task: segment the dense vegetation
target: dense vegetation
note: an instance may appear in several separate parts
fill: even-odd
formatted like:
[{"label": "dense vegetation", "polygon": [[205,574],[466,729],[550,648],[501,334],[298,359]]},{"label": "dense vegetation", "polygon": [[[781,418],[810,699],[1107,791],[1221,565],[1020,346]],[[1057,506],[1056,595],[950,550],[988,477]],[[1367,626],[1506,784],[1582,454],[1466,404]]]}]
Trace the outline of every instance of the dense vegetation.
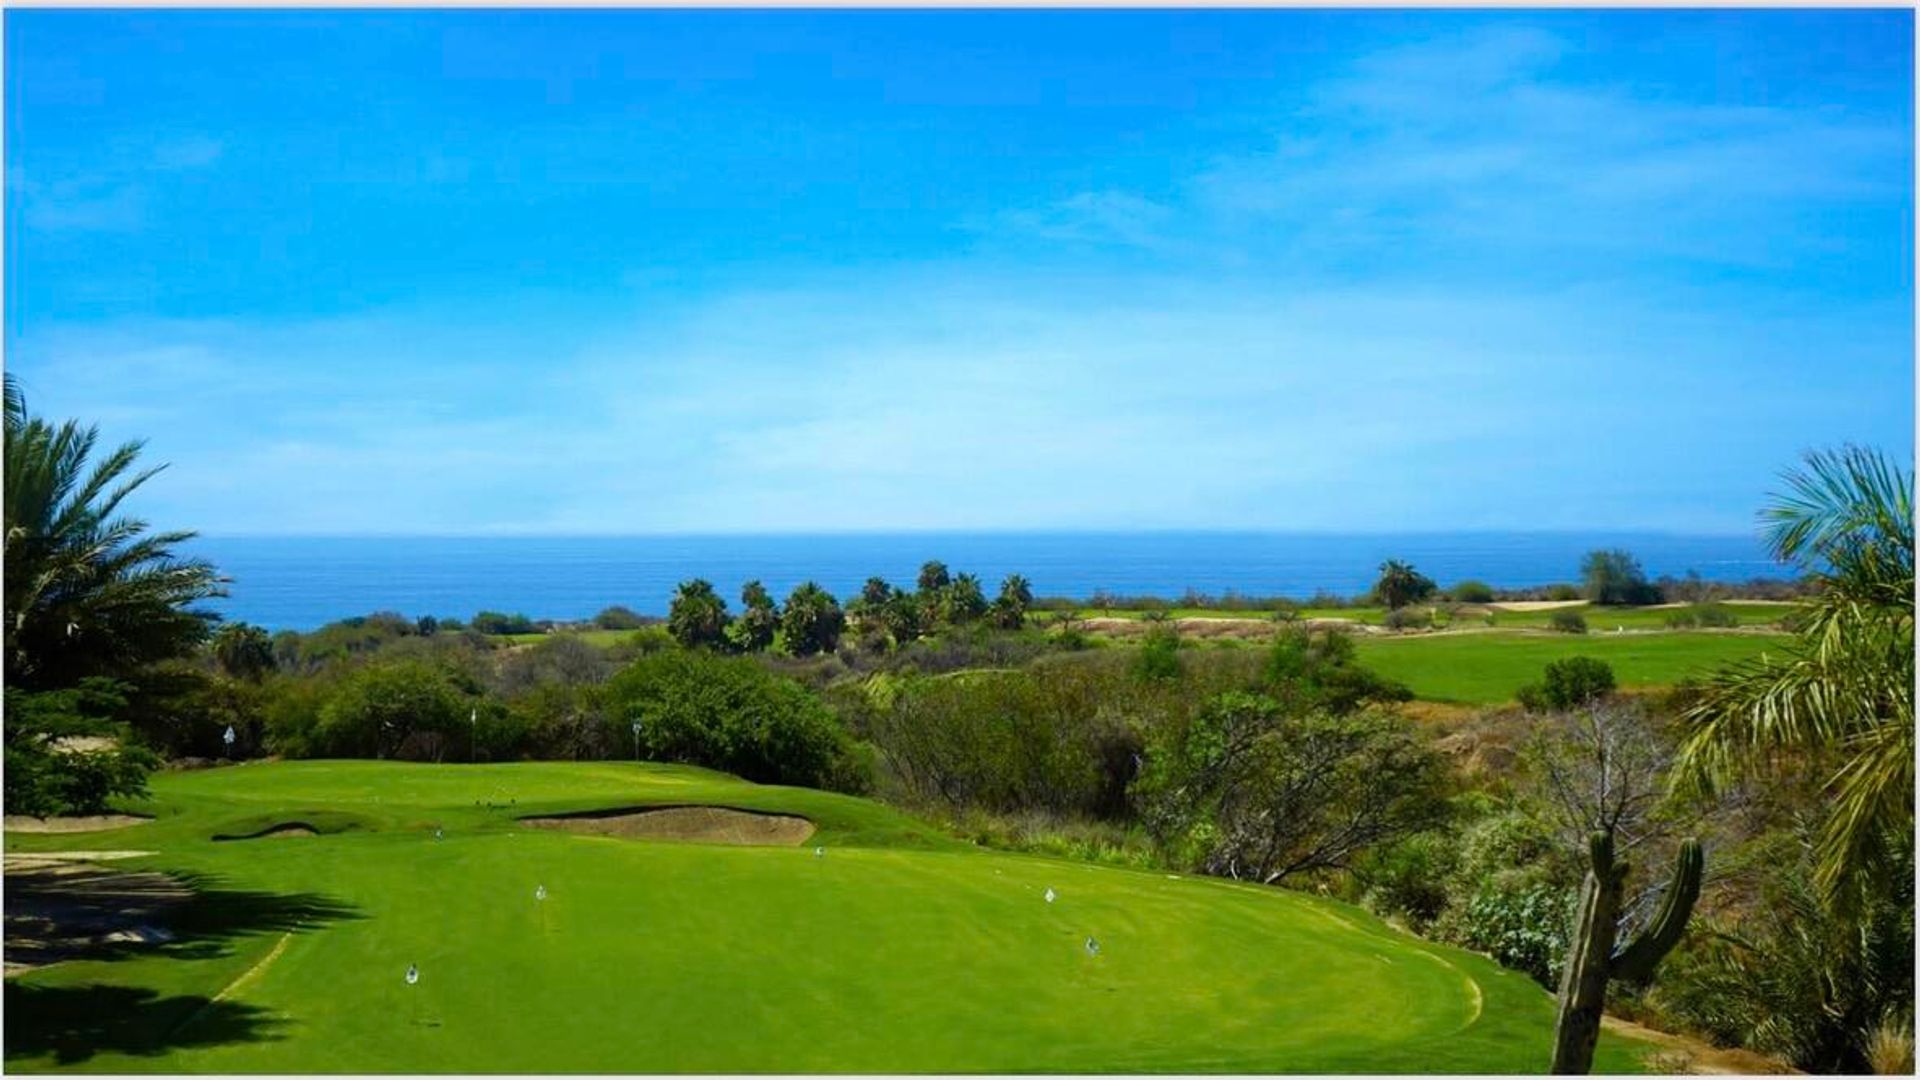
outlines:
[{"label": "dense vegetation", "polygon": [[[1772,514],[1776,553],[1801,562],[1807,589],[1794,638],[1755,639],[1700,630],[1739,621],[1726,591],[1693,580],[1649,582],[1629,552],[1592,552],[1581,569],[1591,604],[1682,603],[1634,622],[1653,634],[1592,633],[1575,608],[1540,618],[1568,635],[1419,634],[1504,594],[1471,580],[1444,590],[1408,563],[1389,560],[1369,597],[1389,633],[1361,636],[1281,602],[1181,597],[1180,607],[1272,611],[1259,643],[1193,641],[1163,602],[1127,597],[1138,637],[1105,638],[1010,574],[991,597],[977,577],[931,560],[908,589],[875,577],[845,602],[809,581],[777,602],[760,581],[746,584],[735,608],[705,579],[680,584],[664,623],[610,606],[587,632],[545,632],[525,615],[481,612],[466,621],[378,612],[302,633],[223,625],[197,605],[219,589],[213,568],[172,556],[184,533],[155,533],[115,511],[150,472],[132,473],[137,443],[95,459],[93,432],[32,419],[10,383],[7,400],[7,802],[10,813],[89,813],[138,791],[158,760],[343,757],[433,762],[645,760],[707,766],[757,781],[875,795],[986,844],[1284,885],[1342,896],[1426,936],[1481,951],[1551,987],[1571,948],[1596,803],[1633,795],[1603,814],[1608,833],[1635,852],[1622,892],[1627,930],[1646,925],[1666,888],[1664,868],[1688,835],[1703,839],[1709,868],[1694,926],[1653,978],[1618,990],[1615,1009],[1777,1055],[1810,1071],[1881,1067],[1912,1044],[1912,824],[1913,544],[1908,475],[1861,451],[1813,458]],[[1700,647],[1666,669],[1634,665],[1650,640]],[[1432,692],[1428,679],[1480,677],[1500,669],[1493,691]],[[1461,704],[1437,717],[1405,708],[1413,688]],[[1652,691],[1705,661],[1705,680]],[[1629,609],[1588,607],[1622,631]]]}]

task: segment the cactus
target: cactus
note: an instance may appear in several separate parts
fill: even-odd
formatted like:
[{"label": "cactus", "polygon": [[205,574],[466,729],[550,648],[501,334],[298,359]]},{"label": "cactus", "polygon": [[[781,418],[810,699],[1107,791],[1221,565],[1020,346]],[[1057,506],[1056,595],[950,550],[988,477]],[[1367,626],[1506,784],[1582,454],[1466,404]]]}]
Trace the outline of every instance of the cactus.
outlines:
[{"label": "cactus", "polygon": [[1643,932],[1623,947],[1615,949],[1619,908],[1628,865],[1614,861],[1612,832],[1594,832],[1589,838],[1590,867],[1584,881],[1573,939],[1562,977],[1551,1072],[1555,1074],[1586,1074],[1590,1069],[1609,981],[1646,983],[1661,959],[1678,943],[1699,893],[1704,862],[1699,842],[1691,838],[1682,844],[1661,908]]}]

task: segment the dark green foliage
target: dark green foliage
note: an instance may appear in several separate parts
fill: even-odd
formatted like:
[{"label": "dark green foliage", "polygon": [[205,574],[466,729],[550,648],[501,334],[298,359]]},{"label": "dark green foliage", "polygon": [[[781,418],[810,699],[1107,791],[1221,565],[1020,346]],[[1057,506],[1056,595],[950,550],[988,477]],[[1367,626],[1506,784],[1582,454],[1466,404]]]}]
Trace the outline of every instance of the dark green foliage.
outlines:
[{"label": "dark green foliage", "polygon": [[624,605],[614,605],[606,608],[595,615],[593,622],[596,627],[605,630],[634,630],[646,625],[645,618]]},{"label": "dark green foliage", "polygon": [[878,576],[868,577],[864,584],[858,602],[864,609],[877,610],[884,608],[893,598],[896,590],[887,582]]},{"label": "dark green foliage", "polygon": [[1003,629],[1019,629],[1024,623],[1027,611],[1033,602],[1032,590],[1027,580],[1019,574],[1011,574],[1004,579],[992,608],[991,614],[994,624]]},{"label": "dark green foliage", "polygon": [[1149,628],[1134,659],[1133,670],[1135,677],[1144,681],[1178,680],[1183,672],[1179,654],[1181,642],[1177,629],[1165,623],[1159,623]]},{"label": "dark green foliage", "polygon": [[1232,691],[1211,697],[1189,723],[1162,728],[1149,740],[1145,768],[1130,789],[1150,833],[1174,861],[1211,874],[1273,883],[1301,873],[1339,869],[1365,850],[1431,826],[1441,813],[1444,765],[1402,719],[1378,713],[1335,715],[1292,709],[1273,697]]},{"label": "dark green foliage", "polygon": [[474,616],[469,625],[476,632],[489,635],[510,635],[532,633],[536,628],[532,620],[523,614],[507,614],[491,611],[481,611]]},{"label": "dark green foliage", "polygon": [[874,676],[857,695],[838,697],[841,711],[883,751],[891,783],[907,801],[957,810],[978,809],[999,812],[1041,811],[1072,816],[1111,817],[1125,812],[1125,789],[1141,745],[1127,717],[1135,710],[1157,710],[1165,701],[1150,690],[1143,694],[1121,669],[1101,664],[1036,664],[1021,671],[964,671],[936,677],[915,674]]},{"label": "dark green foliage", "polygon": [[772,647],[780,625],[780,612],[764,586],[758,579],[746,583],[741,592],[742,613],[732,626],[731,635],[734,645],[743,652],[761,653]]},{"label": "dark green foliage", "polygon": [[1614,673],[1609,665],[1595,658],[1575,656],[1549,662],[1544,669],[1542,683],[1523,686],[1516,696],[1523,707],[1532,712],[1564,711],[1589,705],[1611,693],[1616,685]]},{"label": "dark green foliage", "polygon": [[308,747],[316,756],[398,758],[435,761],[464,755],[470,713],[478,704],[446,669],[417,660],[378,661],[345,675],[327,696],[319,710]]},{"label": "dark green foliage", "polygon": [[728,643],[729,617],[724,599],[717,594],[711,583],[703,579],[694,579],[679,584],[672,599],[668,621],[668,631],[683,648],[724,649]]},{"label": "dark green foliage", "polygon": [[17,689],[62,689],[91,676],[119,677],[152,662],[190,655],[207,637],[216,615],[191,605],[224,594],[211,564],[177,557],[174,548],[195,536],[190,532],[151,533],[145,521],[117,515],[122,502],[160,470],[133,471],[143,443],[131,442],[97,456],[98,430],[69,421],[56,425],[29,414],[19,387],[9,375],[5,382],[4,437],[4,623],[6,684]]},{"label": "dark green foliage", "polygon": [[924,563],[917,576],[917,590],[924,595],[937,593],[947,588],[952,581],[945,563],[935,560],[930,560]]},{"label": "dark green foliage", "polygon": [[757,782],[862,790],[867,784],[851,739],[830,711],[797,683],[769,673],[752,660],[670,650],[641,658],[613,677],[606,686],[608,714],[616,728],[639,721],[641,754],[648,759],[694,764],[727,771]]},{"label": "dark green foliage", "polygon": [[1565,633],[1582,634],[1587,632],[1588,626],[1584,617],[1579,611],[1570,609],[1555,610],[1549,617],[1549,626],[1552,630]]},{"label": "dark green foliage", "polygon": [[1449,590],[1450,595],[1453,600],[1460,603],[1485,604],[1493,602],[1495,598],[1493,589],[1485,583],[1477,580],[1467,580],[1458,583]]},{"label": "dark green foliage", "polygon": [[1576,586],[1562,583],[1548,586],[1545,592],[1545,599],[1550,601],[1561,602],[1578,600],[1582,598],[1582,594]]},{"label": "dark green foliage", "polygon": [[1592,551],[1582,560],[1581,571],[1586,599],[1596,604],[1609,605],[1639,605],[1659,603],[1659,590],[1649,583],[1639,563],[1628,551],[1618,549]]},{"label": "dark green foliage", "polygon": [[1357,663],[1354,643],[1347,634],[1337,631],[1312,632],[1303,628],[1289,627],[1277,634],[1263,661],[1262,689],[1286,702],[1339,714],[1349,713],[1365,704],[1400,702],[1413,699],[1410,688],[1379,676]]},{"label": "dark green foliage", "polygon": [[988,604],[978,578],[968,572],[957,575],[942,594],[941,613],[943,621],[956,626],[963,626],[983,618],[988,610]]},{"label": "dark green foliage", "polygon": [[[91,676],[72,688],[55,691],[28,691],[10,687],[6,688],[5,805],[7,813],[40,816],[103,813],[111,799],[144,795],[146,774],[159,763],[152,753],[127,741],[128,729],[116,719],[126,707],[128,686],[115,680]],[[62,749],[55,740],[75,736],[108,737],[117,741],[111,749]]]},{"label": "dark green foliage", "polygon": [[440,630],[440,620],[430,615],[425,615],[418,618],[415,623],[416,633],[422,636],[432,636]]},{"label": "dark green foliage", "polygon": [[845,628],[845,616],[836,599],[816,583],[809,581],[797,587],[789,596],[781,620],[781,627],[787,650],[794,655],[802,657],[834,651]]},{"label": "dark green foliage", "polygon": [[1869,897],[1857,911],[1843,915],[1815,888],[1809,837],[1801,836],[1785,854],[1783,871],[1769,883],[1754,910],[1742,917],[1718,915],[1706,919],[1706,933],[1692,935],[1667,963],[1655,992],[1659,1006],[1673,1018],[1721,1042],[1781,1056],[1797,1068],[1814,1073],[1866,1073],[1872,1071],[1866,1044],[1869,1033],[1888,1015],[1911,1017],[1913,1010],[1914,893],[1910,849],[1903,852],[1890,889]]},{"label": "dark green foliage", "polygon": [[925,608],[916,597],[908,593],[900,592],[894,594],[877,616],[896,648],[904,647],[912,643],[925,632]]},{"label": "dark green foliage", "polygon": [[230,677],[256,680],[275,669],[276,665],[272,640],[263,628],[244,623],[231,623],[221,627],[214,635],[210,643],[210,650],[221,671]]},{"label": "dark green foliage", "polygon": [[1380,602],[1391,610],[1425,599],[1437,589],[1433,581],[1415,570],[1410,564],[1397,560],[1389,560],[1381,565],[1379,578],[1374,587],[1373,592]]}]

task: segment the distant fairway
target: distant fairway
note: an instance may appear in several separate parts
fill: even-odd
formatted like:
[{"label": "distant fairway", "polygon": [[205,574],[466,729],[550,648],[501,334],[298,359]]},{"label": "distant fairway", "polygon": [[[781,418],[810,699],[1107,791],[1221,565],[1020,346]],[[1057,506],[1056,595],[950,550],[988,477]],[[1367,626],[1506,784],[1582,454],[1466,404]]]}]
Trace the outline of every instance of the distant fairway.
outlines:
[{"label": "distant fairway", "polygon": [[[6,1067],[15,1070],[286,1072],[1059,1071],[1539,1071],[1547,1064],[1553,1007],[1538,986],[1479,957],[1396,933],[1356,909],[1281,890],[976,850],[867,800],[752,785],[701,770],[620,764],[418,765],[369,762],[301,762],[157,775],[154,822],[109,833],[7,836],[8,851],[143,849],[157,855],[114,865],[191,872],[210,893],[158,953],[61,964],[6,981]],[[820,829],[803,847],[746,847],[630,840],[524,828],[518,816],[650,804],[719,804],[805,815]],[[1597,1068],[1630,1071],[1644,1047],[1606,1035]],[[212,842],[292,820],[313,824],[323,835]]]},{"label": "distant fairway", "polygon": [[1569,656],[1591,656],[1611,665],[1622,688],[1668,686],[1684,678],[1704,676],[1721,664],[1779,650],[1792,639],[1783,635],[1762,633],[1684,632],[1559,634],[1492,631],[1355,638],[1360,662],[1382,675],[1407,684],[1421,699],[1468,704],[1488,704],[1511,701],[1521,686],[1539,680],[1545,664]]}]

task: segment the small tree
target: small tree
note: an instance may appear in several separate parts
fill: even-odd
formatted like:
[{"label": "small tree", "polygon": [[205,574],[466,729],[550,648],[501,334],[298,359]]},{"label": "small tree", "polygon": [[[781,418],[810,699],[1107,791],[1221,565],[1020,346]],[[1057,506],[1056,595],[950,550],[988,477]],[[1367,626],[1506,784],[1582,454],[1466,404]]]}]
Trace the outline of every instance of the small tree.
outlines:
[{"label": "small tree", "polygon": [[671,602],[668,623],[669,634],[684,648],[724,649],[728,642],[727,629],[730,621],[724,600],[715,591],[711,583],[702,578],[680,583]]},{"label": "small tree", "polygon": [[1562,711],[1590,706],[1610,694],[1616,686],[1615,676],[1608,664],[1595,658],[1576,656],[1550,662],[1545,666],[1542,683],[1525,686],[1519,691],[1518,699],[1529,711]]},{"label": "small tree", "polygon": [[1374,592],[1381,602],[1390,609],[1396,609],[1424,599],[1433,593],[1436,587],[1433,581],[1415,570],[1410,564],[1397,560],[1389,560],[1381,565],[1379,578],[1374,587]]},{"label": "small tree", "polygon": [[763,583],[756,579],[746,583],[741,592],[743,611],[733,628],[733,638],[736,645],[744,652],[763,652],[773,645],[780,623],[780,613]]},{"label": "small tree", "polygon": [[945,591],[941,607],[943,619],[951,625],[964,625],[977,621],[987,613],[988,605],[978,578],[971,573],[961,573],[955,577]]},{"label": "small tree", "polygon": [[781,623],[787,649],[798,657],[832,651],[837,645],[845,627],[845,616],[836,599],[816,583],[809,580],[796,588],[787,599]]},{"label": "small tree", "polygon": [[925,630],[925,609],[913,593],[897,592],[879,613],[880,619],[896,648],[905,646],[918,639]]},{"label": "small tree", "polygon": [[952,581],[946,564],[937,560],[929,560],[922,565],[917,577],[917,590],[923,594],[934,594],[946,589]]},{"label": "small tree", "polygon": [[1018,574],[1010,574],[1003,580],[998,597],[994,603],[991,614],[994,624],[1003,629],[1019,629],[1024,623],[1027,611],[1033,601],[1033,595],[1028,580]]},{"label": "small tree", "polygon": [[1659,602],[1658,591],[1648,581],[1637,559],[1622,548],[1590,551],[1580,564],[1586,598],[1596,605],[1640,605]]},{"label": "small tree", "polygon": [[1466,580],[1458,583],[1449,590],[1453,600],[1461,603],[1484,604],[1493,602],[1495,598],[1493,589],[1485,583],[1477,580]]},{"label": "small tree", "polygon": [[637,613],[624,605],[613,605],[604,609],[595,616],[593,621],[595,626],[604,630],[635,630],[645,625],[645,620]]},{"label": "small tree", "polygon": [[1338,716],[1292,709],[1273,697],[1230,692],[1211,698],[1190,724],[1169,726],[1149,745],[1146,768],[1132,788],[1150,830],[1175,856],[1211,874],[1274,883],[1299,873],[1343,868],[1362,850],[1430,826],[1439,812],[1445,777],[1444,762],[1416,738],[1406,722],[1384,714],[1367,712]]},{"label": "small tree", "polygon": [[272,640],[263,628],[246,623],[230,623],[216,632],[210,644],[212,655],[223,673],[233,678],[257,680],[276,667]]}]

